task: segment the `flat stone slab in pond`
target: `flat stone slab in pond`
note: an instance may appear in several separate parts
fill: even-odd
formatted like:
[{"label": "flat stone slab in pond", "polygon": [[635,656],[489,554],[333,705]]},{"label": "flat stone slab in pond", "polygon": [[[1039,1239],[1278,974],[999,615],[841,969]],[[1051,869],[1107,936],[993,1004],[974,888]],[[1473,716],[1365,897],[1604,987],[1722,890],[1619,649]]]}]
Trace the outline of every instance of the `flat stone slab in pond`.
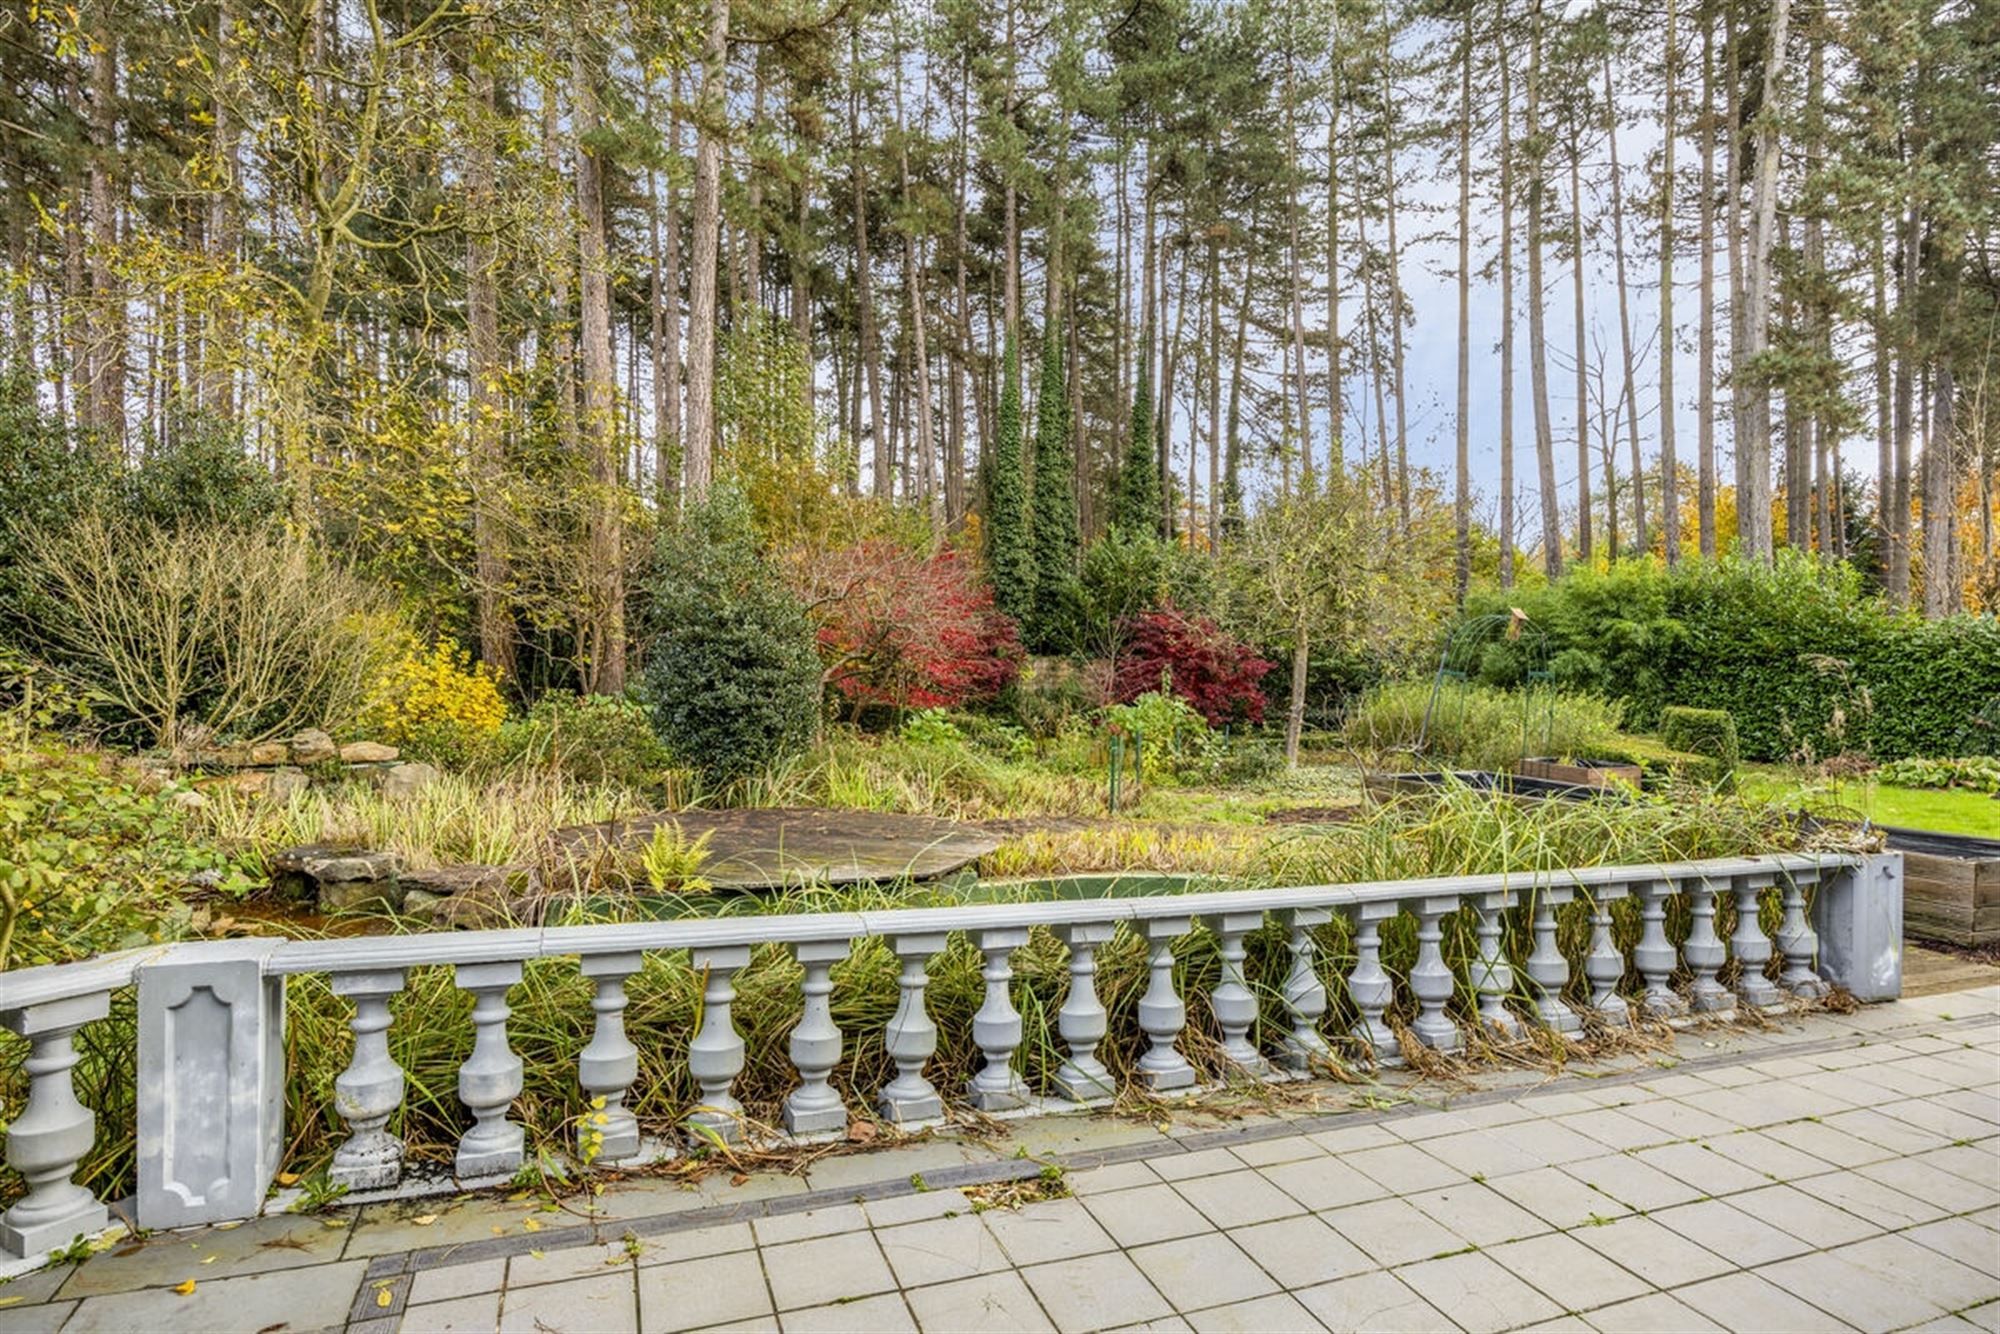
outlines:
[{"label": "flat stone slab in pond", "polygon": [[750,890],[813,884],[844,884],[934,879],[959,871],[996,849],[1001,839],[983,829],[927,817],[871,812],[798,808],[711,811],[692,810],[559,830],[553,837],[561,848],[575,852],[597,842],[633,847],[645,845],[658,827],[677,825],[688,842],[709,834],[708,857],[699,873],[718,889]]}]

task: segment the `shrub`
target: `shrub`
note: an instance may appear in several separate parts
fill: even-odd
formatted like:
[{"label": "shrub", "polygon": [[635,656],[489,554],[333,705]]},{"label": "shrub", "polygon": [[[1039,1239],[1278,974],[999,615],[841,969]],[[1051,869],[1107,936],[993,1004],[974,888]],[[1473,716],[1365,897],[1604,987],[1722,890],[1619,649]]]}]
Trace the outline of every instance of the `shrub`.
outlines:
[{"label": "shrub", "polygon": [[405,747],[414,741],[441,748],[452,744],[453,737],[473,740],[497,734],[507,714],[497,670],[485,663],[472,663],[466,650],[442,638],[427,647],[414,640],[380,678],[361,724],[382,740]]},{"label": "shrub", "polygon": [[1544,689],[1517,691],[1449,682],[1439,691],[1425,731],[1426,709],[1431,703],[1432,683],[1410,680],[1370,691],[1351,713],[1343,734],[1350,745],[1372,754],[1413,750],[1422,742],[1422,755],[1443,766],[1502,772],[1524,756],[1551,756],[1565,759],[1614,757],[1606,753],[1617,744],[1622,706],[1594,696]]},{"label": "shrub", "polygon": [[1144,612],[1171,605],[1191,614],[1208,614],[1219,600],[1214,561],[1155,535],[1151,528],[1114,527],[1085,550],[1080,574],[1064,593],[1072,604],[1066,613],[1052,607],[1048,632],[1053,646],[1087,658],[1117,658],[1125,647],[1136,619]]},{"label": "shrub", "polygon": [[[1967,729],[2000,686],[2000,620],[1961,615],[1929,622],[1866,595],[1854,570],[1783,550],[1772,566],[1736,561],[1686,561],[1672,571],[1653,561],[1624,561],[1606,571],[1579,569],[1550,585],[1477,593],[1467,599],[1468,617],[1523,608],[1546,636],[1549,670],[1559,684],[1623,698],[1635,726],[1655,727],[1667,705],[1720,709],[1733,716],[1744,756],[1760,759],[1822,756],[1857,750],[1881,758],[1949,754],[1966,745]],[[1518,685],[1531,667],[1531,636],[1512,642],[1496,636],[1471,655],[1478,678],[1490,685]]]},{"label": "shrub", "polygon": [[1734,719],[1724,710],[1669,706],[1662,710],[1659,732],[1661,742],[1673,749],[1707,757],[1717,762],[1724,775],[1734,770],[1740,759],[1739,741]]},{"label": "shrub", "polygon": [[1040,658],[1026,662],[1002,699],[1002,705],[1036,743],[1045,743],[1057,737],[1073,723],[1095,713],[1111,701],[1109,664],[1100,662],[1082,665],[1060,658]]},{"label": "shrub", "polygon": [[1266,700],[1258,684],[1273,665],[1220,629],[1211,618],[1186,616],[1171,606],[1140,615],[1134,623],[1126,655],[1119,661],[1114,682],[1115,698],[1129,702],[1150,690],[1165,687],[1190,703],[1212,727],[1234,722],[1262,722]]},{"label": "shrub", "polygon": [[674,755],[656,733],[647,707],[638,700],[624,696],[580,695],[565,691],[549,691],[537,699],[524,718],[510,721],[499,730],[500,755],[508,765],[560,774],[587,783],[607,783],[656,794],[672,784],[677,772]]},{"label": "shrub", "polygon": [[887,540],[874,540],[826,555],[801,574],[802,593],[817,609],[817,639],[828,683],[859,713],[870,705],[903,708],[951,708],[994,697],[1012,681],[1022,657],[1015,622],[995,609],[993,595],[953,550],[924,555]]},{"label": "shrub", "polygon": [[394,647],[394,623],[371,588],[323,555],[312,538],[275,529],[163,528],[91,514],[62,530],[32,536],[30,575],[48,611],[29,630],[25,647],[38,664],[83,696],[106,723],[140,741],[167,746],[226,738],[256,740],[314,726],[340,731],[359,717]]},{"label": "shrub", "polygon": [[17,715],[0,719],[0,970],[73,960],[177,934],[186,928],[189,914],[179,897],[190,877],[200,872],[224,886],[241,880],[225,856],[185,834],[175,791],[144,791],[107,758],[29,737]]},{"label": "shrub", "polygon": [[55,415],[43,412],[36,398],[34,382],[26,373],[0,373],[0,640],[20,644],[25,628],[45,614],[36,610],[37,589],[28,569],[31,543],[37,534],[59,532],[108,499],[117,474],[99,455],[77,446]]},{"label": "shrub", "polygon": [[1132,701],[1106,709],[1106,717],[1113,727],[1137,737],[1142,749],[1144,778],[1196,779],[1216,777],[1221,771],[1227,753],[1220,737],[1212,732],[1204,716],[1182,696],[1165,690],[1156,690],[1139,695]]},{"label": "shrub", "polygon": [[260,526],[282,519],[286,493],[264,465],[246,454],[237,432],[226,423],[200,414],[175,414],[167,443],[151,450],[123,480],[122,507],[132,518],[168,529],[193,524],[216,526]]},{"label": "shrub", "polygon": [[806,610],[755,546],[747,503],[729,487],[718,487],[706,503],[694,504],[662,531],[646,593],[646,625],[649,643],[644,679],[656,733],[678,760],[721,780],[741,777],[774,760],[803,750],[810,742],[821,715],[821,671]]}]

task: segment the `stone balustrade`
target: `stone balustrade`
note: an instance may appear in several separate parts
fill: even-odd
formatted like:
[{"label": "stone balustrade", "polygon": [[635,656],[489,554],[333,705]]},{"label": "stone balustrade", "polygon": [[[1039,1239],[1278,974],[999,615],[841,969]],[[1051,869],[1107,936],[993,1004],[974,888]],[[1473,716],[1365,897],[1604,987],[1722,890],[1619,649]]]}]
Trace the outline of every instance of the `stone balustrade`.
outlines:
[{"label": "stone balustrade", "polygon": [[[349,1130],[330,1167],[332,1180],[361,1193],[403,1181],[403,1145],[389,1129],[407,1085],[390,1052],[391,1004],[412,968],[449,966],[472,1001],[473,1041],[456,1083],[467,1121],[454,1163],[460,1183],[509,1176],[523,1161],[523,1128],[509,1116],[525,1072],[508,1039],[508,994],[531,959],[570,958],[593,986],[594,1028],[575,1075],[593,1110],[577,1129],[582,1160],[616,1164],[643,1152],[639,1128],[626,1104],[640,1064],[624,1026],[625,985],[651,953],[684,953],[703,986],[701,1021],[686,1054],[696,1098],[682,1118],[690,1142],[733,1141],[749,1132],[732,1089],[748,1053],[732,1019],[736,977],[760,945],[789,948],[802,969],[800,1017],[786,1045],[798,1082],[781,1107],[785,1135],[839,1133],[850,1113],[831,1081],[845,1038],[831,1016],[832,969],[862,938],[884,939],[898,962],[899,1001],[882,1037],[895,1074],[874,1097],[881,1117],[909,1127],[938,1119],[948,1097],[988,1112],[1095,1104],[1118,1092],[1099,1051],[1111,1021],[1095,987],[1096,954],[1122,930],[1143,942],[1149,978],[1136,1018],[1146,1045],[1132,1075],[1156,1093],[1190,1089],[1198,1077],[1178,1045],[1189,1011],[1176,983],[1173,943],[1196,930],[1213,936],[1221,970],[1207,998],[1224,1058],[1242,1078],[1282,1078],[1332,1058],[1331,1038],[1389,1068],[1405,1062],[1404,1039],[1446,1052],[1462,1047],[1468,1021],[1506,1038],[1535,1025],[1574,1033],[1589,1009],[1610,1022],[1772,1008],[1840,986],[1862,1000],[1890,999],[1900,991],[1901,856],[1786,855],[1663,865],[1088,900],[294,941],[254,939],[188,943],[0,976],[0,1023],[29,1041],[27,1101],[9,1128],[5,1153],[28,1189],[0,1220],[0,1246],[17,1255],[42,1252],[105,1226],[107,1208],[71,1178],[93,1143],[94,1119],[71,1085],[76,1031],[105,1016],[113,993],[139,984],[139,1225],[147,1228],[250,1217],[263,1207],[283,1149],[285,978],[318,973],[353,1004],[351,1060],[334,1085],[335,1108]],[[1041,927],[1067,945],[1069,986],[1056,1023],[1065,1055],[1038,1098],[1014,1067],[1024,1028],[1012,994],[1011,956]],[[926,1007],[927,965],[961,932],[981,954],[984,997],[969,1034],[982,1059],[965,1089],[939,1090],[925,1074],[940,1034]],[[1246,937],[1274,920],[1290,960],[1270,993],[1285,1022],[1273,1029],[1245,971]],[[1334,1005],[1313,933],[1340,914],[1350,920],[1354,960],[1343,976],[1346,1004]],[[1417,958],[1401,980],[1383,966],[1383,927],[1405,913],[1416,920]],[[1591,928],[1584,957],[1571,960],[1557,942],[1557,908],[1584,903]],[[1445,918],[1470,909],[1475,949],[1456,971],[1441,946]],[[1612,934],[1611,904],[1636,899],[1642,935],[1627,957]],[[1775,889],[1783,912],[1774,940],[1758,922],[1759,898]],[[1677,945],[1667,933],[1668,902],[1684,902],[1690,927]],[[1533,947],[1517,962],[1507,950],[1509,920]],[[1725,902],[1735,911],[1730,938],[1718,935],[1714,915]],[[1411,1016],[1402,1030],[1385,1021],[1392,1009]]]}]

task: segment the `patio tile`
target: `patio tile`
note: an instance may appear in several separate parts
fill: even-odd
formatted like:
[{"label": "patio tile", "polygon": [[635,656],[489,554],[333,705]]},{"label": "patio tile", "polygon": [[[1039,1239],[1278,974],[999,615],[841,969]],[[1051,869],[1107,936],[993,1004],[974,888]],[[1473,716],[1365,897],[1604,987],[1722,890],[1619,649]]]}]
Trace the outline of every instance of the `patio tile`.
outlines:
[{"label": "patio tile", "polygon": [[1464,1186],[1448,1187],[1403,1198],[1468,1242],[1482,1247],[1546,1232],[1551,1228],[1548,1223],[1514,1203],[1491,1185],[1467,1182]]},{"label": "patio tile", "polygon": [[1808,1332],[1836,1328],[1850,1328],[1819,1308],[1753,1274],[1737,1272],[1677,1289],[1673,1297],[1725,1328],[1741,1330]]},{"label": "patio tile", "polygon": [[904,1294],[919,1326],[926,1330],[1032,1334],[1054,1328],[1019,1273],[999,1272],[920,1289]]},{"label": "patio tile", "polygon": [[[1991,1117],[2000,1115],[2000,1099],[1988,1099],[1983,1095],[1961,1091],[1954,1094],[1893,1102],[1874,1109],[1877,1113],[1923,1130],[1933,1131],[1948,1141],[1985,1138],[2000,1132],[2000,1126]],[[1991,1116],[1980,1116],[1980,1110],[1990,1112]]]},{"label": "patio tile", "polygon": [[1489,1248],[1485,1253],[1495,1262],[1541,1291],[1565,1311],[1584,1311],[1622,1301],[1652,1290],[1648,1283],[1566,1234],[1555,1233]]},{"label": "patio tile", "polygon": [[1085,1206],[1098,1223],[1122,1246],[1133,1246],[1212,1230],[1212,1224],[1170,1186],[1157,1184],[1136,1189],[1086,1197]]},{"label": "patio tile", "polygon": [[1235,1172],[1183,1181],[1175,1187],[1181,1196],[1194,1206],[1217,1227],[1230,1228],[1305,1213],[1305,1206],[1252,1169],[1244,1168]]},{"label": "patio tile", "polygon": [[1281,1285],[1289,1290],[1305,1287],[1377,1268],[1376,1262],[1319,1218],[1303,1216],[1254,1225],[1233,1231],[1229,1237]]},{"label": "patio tile", "polygon": [[414,1275],[407,1300],[410,1305],[415,1305],[498,1291],[504,1284],[508,1261],[504,1259],[492,1259],[424,1270]]},{"label": "patio tile", "polygon": [[1627,1109],[1629,1115],[1667,1133],[1670,1137],[1683,1139],[1703,1137],[1736,1129],[1735,1125],[1723,1118],[1690,1105],[1672,1100],[1658,1100],[1652,1102],[1636,1104]]},{"label": "patio tile", "polygon": [[1558,1229],[1584,1225],[1594,1219],[1614,1218],[1630,1212],[1628,1207],[1605,1193],[1593,1189],[1563,1169],[1544,1168],[1510,1177],[1507,1188],[1509,1198]]},{"label": "patio tile", "polygon": [[1768,1223],[1814,1247],[1822,1248],[1846,1244],[1878,1234],[1883,1229],[1823,1199],[1791,1185],[1775,1185],[1730,1197],[1729,1204],[1743,1212]]},{"label": "patio tile", "polygon": [[1032,1266],[1019,1272],[1051,1321],[1065,1334],[1108,1328],[1155,1320],[1172,1314],[1172,1309],[1143,1273],[1125,1254],[1113,1252]]},{"label": "patio tile", "polygon": [[920,1328],[912,1317],[902,1294],[892,1292],[845,1303],[839,1303],[787,1312],[779,1318],[779,1326],[785,1334],[913,1334]]},{"label": "patio tile", "polygon": [[1990,1159],[1984,1178],[1965,1173],[1948,1171],[1922,1158],[1905,1158],[1859,1168],[1855,1175],[1881,1184],[1952,1213],[1970,1212],[2000,1203],[2000,1171],[1993,1171]]},{"label": "patio tile", "polygon": [[898,1286],[872,1234],[861,1232],[806,1240],[762,1249],[761,1253],[776,1309],[783,1311],[869,1295]]},{"label": "patio tile", "polygon": [[1740,1267],[1748,1268],[1813,1250],[1811,1245],[1735,1206],[1735,1202],[1710,1199],[1655,1212],[1650,1217],[1674,1233],[1691,1240]]},{"label": "patio tile", "polygon": [[[79,1298],[176,1284],[190,1278],[233,1277],[327,1263],[341,1258],[348,1231],[326,1226],[322,1219],[291,1215],[251,1220],[231,1230],[208,1229],[154,1233],[142,1239],[128,1239],[71,1270],[61,1285],[62,1298]],[[9,1296],[22,1290],[11,1284]]]},{"label": "patio tile", "polygon": [[1955,1137],[1913,1125],[1876,1107],[1854,1109],[1825,1118],[1824,1125],[1902,1155],[1910,1155],[1945,1146]]},{"label": "patio tile", "polygon": [[1705,1192],[1663,1172],[1643,1160],[1636,1154],[1621,1154],[1572,1164],[1561,1170],[1592,1188],[1635,1210],[1648,1211],[1701,1199]]},{"label": "patio tile", "polygon": [[956,1217],[923,1221],[877,1231],[875,1236],[899,1284],[905,1288],[965,1278],[1010,1267],[1009,1261],[998,1240],[988,1231],[981,1216],[967,1214]]},{"label": "patio tile", "polygon": [[641,1268],[656,1264],[674,1263],[751,1248],[754,1243],[750,1225],[746,1223],[728,1223],[711,1227],[656,1234],[641,1238],[638,1263]]},{"label": "patio tile", "polygon": [[1176,1309],[1186,1312],[1213,1305],[1239,1301],[1275,1292],[1279,1285],[1224,1235],[1212,1234],[1161,1242],[1128,1251],[1128,1256]]},{"label": "patio tile", "polygon": [[866,1229],[870,1221],[858,1204],[844,1204],[825,1208],[756,1219],[750,1225],[758,1244],[767,1247],[783,1243]]},{"label": "patio tile", "polygon": [[1308,1209],[1321,1210],[1382,1198],[1390,1193],[1390,1188],[1361,1172],[1341,1157],[1331,1156],[1276,1165],[1262,1170],[1264,1177]]},{"label": "patio tile", "polygon": [[621,1242],[531,1252],[515,1256],[508,1261],[506,1286],[510,1290],[548,1283],[601,1276],[613,1269],[632,1266],[632,1258]]},{"label": "patio tile", "polygon": [[1383,1266],[1391,1266],[1434,1257],[1463,1248],[1466,1243],[1447,1227],[1403,1200],[1382,1200],[1325,1212],[1321,1216],[1345,1238]]},{"label": "patio tile", "polygon": [[2000,1240],[1989,1230],[1968,1218],[1949,1218],[1906,1230],[1901,1235],[1987,1275],[2000,1276]]},{"label": "patio tile", "polygon": [[1499,1330],[1558,1316],[1565,1310],[1482,1252],[1470,1252],[1413,1264],[1398,1271],[1398,1277],[1464,1330]]},{"label": "patio tile", "polygon": [[156,1288],[87,1297],[76,1307],[63,1328],[83,1333],[158,1329],[169,1315],[175,1325],[188,1329],[255,1329],[286,1323],[298,1328],[344,1325],[367,1265],[359,1260],[235,1277],[200,1280],[195,1291],[184,1297]]},{"label": "patio tile", "polygon": [[1587,1111],[1563,1117],[1561,1123],[1612,1150],[1623,1150],[1650,1146],[1668,1140],[1668,1133],[1614,1108],[1595,1108]]},{"label": "patio tile", "polygon": [[1446,1317],[1390,1272],[1376,1271],[1293,1292],[1293,1296],[1330,1331],[1368,1331],[1372,1334],[1432,1334],[1451,1327]]},{"label": "patio tile", "polygon": [[863,1207],[869,1225],[879,1228],[896,1226],[905,1223],[972,1213],[972,1202],[960,1190],[930,1190],[867,1202]]},{"label": "patio tile", "polygon": [[1854,1168],[1895,1156],[1894,1152],[1829,1127],[1820,1122],[1800,1121],[1772,1127],[1760,1133],[1820,1159],[1834,1167]]},{"label": "patio tile", "polygon": [[1741,1132],[1715,1136],[1699,1141],[1716,1153],[1757,1173],[1768,1181],[1788,1181],[1819,1174],[1827,1169],[1825,1162],[1797,1148],[1757,1132]]},{"label": "patio tile", "polygon": [[496,1291],[472,1295],[434,1303],[407,1307],[398,1329],[409,1334],[492,1334],[499,1326],[500,1293]]},{"label": "patio tile", "polygon": [[1698,1334],[1724,1329],[1665,1293],[1654,1293],[1586,1314],[1592,1326],[1605,1334]]},{"label": "patio tile", "polygon": [[1642,1150],[1634,1155],[1637,1160],[1691,1186],[1704,1195],[1721,1195],[1757,1188],[1769,1183],[1761,1173],[1737,1163],[1702,1143],[1683,1142]]},{"label": "patio tile", "polygon": [[1291,1296],[1281,1293],[1192,1313],[1186,1317],[1191,1327],[1200,1334],[1284,1334],[1289,1331],[1318,1331],[1324,1328]]},{"label": "patio tile", "polygon": [[1392,1193],[1405,1193],[1456,1184],[1466,1179],[1465,1175],[1419,1148],[1407,1143],[1349,1153],[1339,1160],[1358,1170]]},{"label": "patio tile", "polygon": [[1346,1155],[1365,1149],[1387,1146],[1399,1142],[1397,1138],[1385,1125],[1378,1123],[1365,1123],[1312,1133],[1305,1138],[1331,1154]]},{"label": "patio tile", "polygon": [[1648,1217],[1625,1217],[1601,1227],[1579,1228],[1571,1235],[1657,1287],[1671,1287],[1724,1273],[1734,1267],[1729,1262]]},{"label": "patio tile", "polygon": [[[1881,1237],[1780,1262],[1758,1271],[1761,1277],[1787,1291],[1812,1297],[1814,1304],[1838,1313],[1845,1321],[1865,1329],[1895,1329],[1928,1320],[1979,1300],[1978,1283],[1994,1283],[1900,1237]],[[1976,1281],[1971,1285],[1947,1283],[1946,1265],[1963,1271]]]},{"label": "patio tile", "polygon": [[1143,1161],[1110,1164],[1066,1174],[1065,1180],[1073,1195],[1082,1196],[1100,1194],[1158,1184],[1160,1180]]},{"label": "patio tile", "polygon": [[1933,1220],[1948,1215],[1951,1210],[1934,1202],[1913,1196],[1857,1172],[1840,1172],[1807,1179],[1795,1184],[1801,1189],[1887,1231]]},{"label": "patio tile", "polygon": [[1481,1130],[1443,1136],[1423,1142],[1422,1150],[1458,1171],[1464,1177],[1494,1178],[1548,1165],[1512,1145],[1512,1133],[1496,1134]]},{"label": "patio tile", "polygon": [[508,1287],[501,1302],[500,1334],[552,1334],[557,1331],[585,1334],[617,1334],[638,1329],[637,1298],[632,1269],[624,1271],[521,1288]]},{"label": "patio tile", "polygon": [[1164,1181],[1176,1182],[1206,1175],[1242,1170],[1244,1164],[1226,1148],[1211,1148],[1188,1153],[1168,1154],[1147,1160],[1155,1174]]},{"label": "patio tile", "polygon": [[638,1281],[640,1322],[647,1334],[673,1330],[695,1329],[731,1321],[769,1318],[773,1308],[760,1257],[753,1251],[737,1251],[675,1263],[640,1267]]},{"label": "patio tile", "polygon": [[1231,1147],[1230,1152],[1245,1165],[1255,1168],[1324,1156],[1326,1151],[1306,1136],[1294,1134],[1271,1139],[1251,1142]]},{"label": "patio tile", "polygon": [[992,1209],[980,1216],[1016,1266],[1022,1266],[1114,1249],[1116,1244],[1078,1199],[1064,1199],[1027,1204],[1016,1210]]}]

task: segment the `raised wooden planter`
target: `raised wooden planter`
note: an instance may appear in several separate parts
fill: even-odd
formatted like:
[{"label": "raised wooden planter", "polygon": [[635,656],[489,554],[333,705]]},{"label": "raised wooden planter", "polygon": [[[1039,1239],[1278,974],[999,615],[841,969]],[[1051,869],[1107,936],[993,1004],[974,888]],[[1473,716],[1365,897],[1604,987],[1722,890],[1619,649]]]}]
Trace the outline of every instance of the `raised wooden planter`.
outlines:
[{"label": "raised wooden planter", "polygon": [[1640,766],[1626,763],[1583,759],[1571,761],[1560,761],[1548,758],[1523,758],[1514,765],[1514,772],[1519,776],[1583,786],[1609,786],[1616,782],[1624,782],[1636,787],[1642,783],[1643,772]]},{"label": "raised wooden planter", "polygon": [[1983,946],[2000,942],[2000,841],[1887,828],[1888,846],[1904,853],[1904,922],[1906,935],[1967,946]]}]

